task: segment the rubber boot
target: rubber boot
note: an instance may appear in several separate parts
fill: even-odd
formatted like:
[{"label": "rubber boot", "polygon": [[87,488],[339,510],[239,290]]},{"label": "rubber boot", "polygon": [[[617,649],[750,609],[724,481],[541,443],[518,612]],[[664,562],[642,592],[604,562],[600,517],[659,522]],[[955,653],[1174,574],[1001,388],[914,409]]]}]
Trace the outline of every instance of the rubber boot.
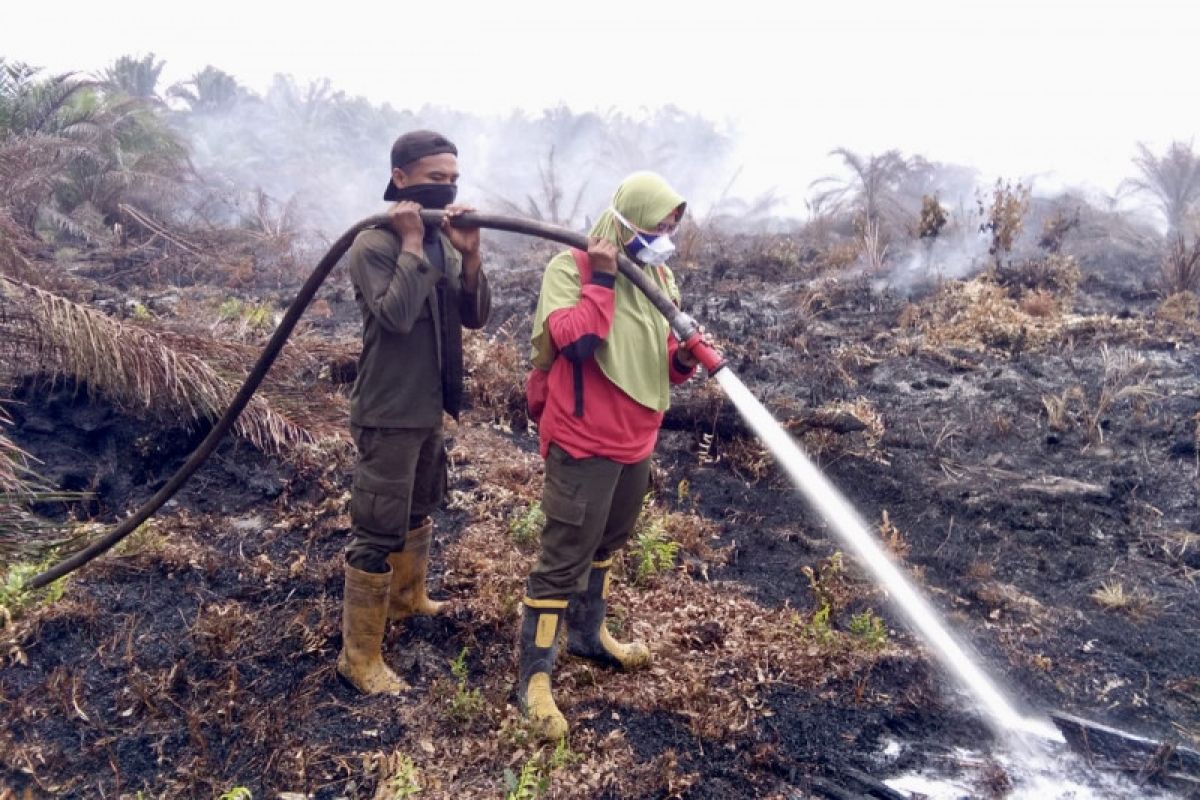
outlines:
[{"label": "rubber boot", "polygon": [[381,646],[387,619],[388,596],[392,575],[388,573],[371,573],[358,570],[346,564],[344,568],[344,601],[342,617],[343,646],[337,662],[337,672],[360,692],[367,694],[398,694],[409,688],[381,659]]},{"label": "rubber boot", "polygon": [[388,615],[389,620],[399,620],[418,615],[432,615],[440,612],[446,603],[429,600],[426,591],[427,572],[432,533],[432,520],[427,517],[421,526],[408,531],[403,550],[391,553],[388,558],[392,571],[392,577]]},{"label": "rubber boot", "polygon": [[622,671],[631,671],[643,668],[650,664],[652,654],[643,642],[622,643],[615,640],[608,631],[605,624],[612,558],[591,564],[586,592],[571,596],[565,616],[567,635],[567,649],[569,653],[595,662],[605,667]]},{"label": "rubber boot", "polygon": [[520,637],[519,676],[517,691],[520,708],[530,721],[537,735],[545,741],[557,741],[568,734],[568,722],[558,709],[551,692],[551,677],[557,653],[559,628],[567,601],[553,600],[535,600],[526,597]]}]

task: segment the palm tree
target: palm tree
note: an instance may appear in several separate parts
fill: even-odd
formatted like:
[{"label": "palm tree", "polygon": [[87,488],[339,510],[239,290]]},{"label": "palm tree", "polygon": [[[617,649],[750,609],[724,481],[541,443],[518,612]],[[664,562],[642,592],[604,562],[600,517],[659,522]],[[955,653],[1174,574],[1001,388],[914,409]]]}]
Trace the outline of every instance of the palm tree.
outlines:
[{"label": "palm tree", "polygon": [[11,218],[32,234],[42,222],[76,237],[90,237],[97,229],[111,223],[121,203],[154,194],[142,191],[180,174],[185,151],[176,136],[144,102],[126,96],[106,97],[97,91],[97,83],[79,80],[69,74],[41,78],[39,70],[24,64],[0,62],[0,207],[6,208]]},{"label": "palm tree", "polygon": [[1193,152],[1192,144],[1174,141],[1161,158],[1156,156],[1142,143],[1137,144],[1139,155],[1132,160],[1141,175],[1126,180],[1122,185],[1138,192],[1150,195],[1167,220],[1168,236],[1184,230],[1189,216],[1200,201],[1200,158]]},{"label": "palm tree", "polygon": [[839,210],[854,210],[866,225],[876,226],[904,211],[898,198],[898,189],[908,169],[908,164],[898,150],[890,150],[878,155],[863,157],[845,148],[836,148],[829,154],[841,157],[851,173],[849,177],[827,176],[812,182],[811,187],[828,186],[814,196],[814,204]]},{"label": "palm tree", "polygon": [[157,93],[157,87],[165,61],[155,59],[155,53],[149,53],[139,59],[125,54],[119,58],[100,75],[101,82],[106,88],[145,102],[161,102]]},{"label": "palm tree", "polygon": [[40,77],[41,69],[21,62],[8,62],[0,57],[0,135],[68,135],[86,122],[90,115],[90,110],[76,102],[77,97],[92,86],[90,82],[77,80],[72,73],[66,73],[45,78]]},{"label": "palm tree", "polygon": [[178,98],[185,101],[193,112],[206,113],[231,109],[246,93],[233,76],[210,65],[192,76],[190,80],[176,84],[168,90],[168,96]]},{"label": "palm tree", "polygon": [[68,74],[40,77],[41,69],[19,62],[7,62],[0,58],[0,205],[16,223],[29,233],[34,231],[42,209],[46,208],[69,165],[89,152],[93,109],[81,100],[90,86]]}]

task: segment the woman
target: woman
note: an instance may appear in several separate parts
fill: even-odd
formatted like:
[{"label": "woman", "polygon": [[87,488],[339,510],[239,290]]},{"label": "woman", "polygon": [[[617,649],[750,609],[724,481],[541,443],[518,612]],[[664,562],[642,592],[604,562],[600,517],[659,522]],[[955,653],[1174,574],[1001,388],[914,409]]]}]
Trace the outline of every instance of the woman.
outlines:
[{"label": "woman", "polygon": [[552,698],[550,682],[561,625],[566,625],[568,652],[622,672],[648,666],[651,653],[642,642],[620,643],[604,627],[610,570],[614,556],[630,537],[649,484],[650,458],[669,399],[669,385],[686,382],[696,368],[696,359],[675,340],[664,317],[633,284],[617,272],[617,254],[622,251],[635,260],[648,277],[678,303],[678,291],[665,262],[675,247],[669,242],[684,213],[686,203],[659,175],[639,171],[624,180],[590,232],[588,251],[565,251],[551,259],[544,274],[532,334],[534,367],[547,371],[530,384],[544,386],[545,398],[529,397],[532,410],[542,405],[539,427],[545,477],[542,506],[546,516],[539,560],[529,576],[521,631],[518,694],[521,707],[544,738],[554,740],[566,735],[569,726]]}]

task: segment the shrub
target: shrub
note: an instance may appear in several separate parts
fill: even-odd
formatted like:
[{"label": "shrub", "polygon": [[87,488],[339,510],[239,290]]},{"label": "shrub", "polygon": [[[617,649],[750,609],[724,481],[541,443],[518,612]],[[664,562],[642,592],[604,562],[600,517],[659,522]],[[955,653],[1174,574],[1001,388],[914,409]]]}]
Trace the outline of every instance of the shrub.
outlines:
[{"label": "shrub", "polygon": [[525,512],[511,520],[509,526],[509,533],[513,541],[518,544],[526,544],[537,540],[546,522],[546,517],[540,505],[536,503],[528,508]]},{"label": "shrub", "polygon": [[857,614],[852,617],[849,628],[850,632],[864,642],[868,649],[875,650],[882,649],[886,644],[888,637],[888,631],[883,619],[869,610]]}]

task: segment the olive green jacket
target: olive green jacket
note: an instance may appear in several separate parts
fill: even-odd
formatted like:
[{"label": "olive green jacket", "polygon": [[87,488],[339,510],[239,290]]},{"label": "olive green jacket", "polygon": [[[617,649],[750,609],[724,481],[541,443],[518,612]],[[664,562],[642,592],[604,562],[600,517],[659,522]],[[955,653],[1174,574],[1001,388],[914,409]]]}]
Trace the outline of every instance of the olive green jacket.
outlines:
[{"label": "olive green jacket", "polygon": [[447,307],[454,303],[462,327],[476,329],[484,327],[490,315],[490,290],[482,268],[474,294],[463,289],[462,256],[440,231],[445,263],[445,276],[425,259],[402,251],[400,238],[388,229],[367,229],[357,236],[349,253],[349,272],[364,323],[362,347],[357,376],[351,395],[351,423],[356,426],[390,428],[429,428],[441,425],[444,402],[441,376],[445,364],[456,355],[443,353],[443,345],[456,349],[461,364],[461,329],[456,323],[443,338],[442,321],[447,316],[439,306],[437,287],[442,280]]}]

